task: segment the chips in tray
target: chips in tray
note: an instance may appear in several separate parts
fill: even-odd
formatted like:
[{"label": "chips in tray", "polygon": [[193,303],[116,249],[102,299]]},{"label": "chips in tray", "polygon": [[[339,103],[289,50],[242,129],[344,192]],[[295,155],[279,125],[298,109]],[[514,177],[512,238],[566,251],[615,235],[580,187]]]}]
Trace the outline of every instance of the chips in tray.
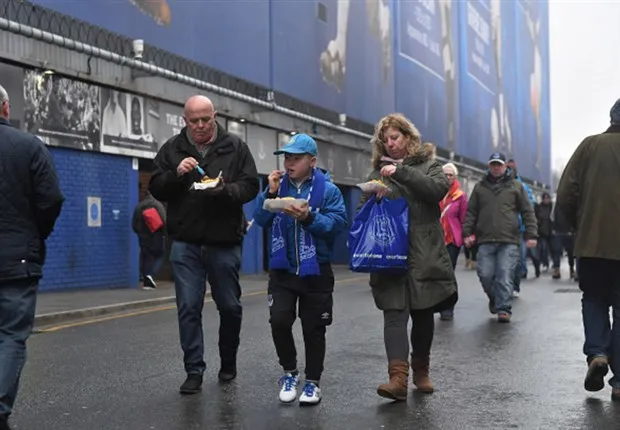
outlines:
[{"label": "chips in tray", "polygon": [[358,184],[357,185],[363,192],[368,193],[372,193],[376,192],[380,190],[386,190],[391,191],[389,187],[384,183],[382,181],[376,180],[372,180],[367,182]]},{"label": "chips in tray", "polygon": [[213,179],[209,178],[205,176],[200,182],[197,182],[193,183],[190,189],[195,190],[204,190],[214,188],[219,185],[220,181],[221,181],[221,177],[220,177]]},{"label": "chips in tray", "polygon": [[302,206],[307,205],[308,201],[304,199],[296,199],[292,197],[286,197],[284,198],[266,199],[263,205],[263,209],[273,213],[278,213],[283,211],[287,208],[293,205]]}]

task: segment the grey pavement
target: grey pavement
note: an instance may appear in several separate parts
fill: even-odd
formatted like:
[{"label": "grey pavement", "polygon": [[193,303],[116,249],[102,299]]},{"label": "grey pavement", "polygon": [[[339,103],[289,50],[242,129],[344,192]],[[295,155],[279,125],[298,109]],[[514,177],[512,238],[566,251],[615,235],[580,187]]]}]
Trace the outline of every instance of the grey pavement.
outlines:
[{"label": "grey pavement", "polygon": [[[58,324],[76,320],[129,311],[151,307],[167,305],[175,302],[175,294],[173,282],[158,282],[158,288],[154,290],[143,290],[139,288],[87,289],[40,293],[37,299],[36,326],[40,327],[52,324]],[[241,283],[244,294],[253,293],[265,290],[267,285],[267,275],[255,275],[253,276],[242,276]],[[338,279],[349,279],[360,275],[349,271],[346,266],[335,266],[334,271]],[[207,295],[209,295],[208,286],[207,287]]]},{"label": "grey pavement", "polygon": [[[278,404],[276,383],[281,374],[270,336],[266,298],[262,295],[246,296],[238,378],[227,386],[217,383],[217,313],[212,302],[205,305],[204,325],[208,368],[202,394],[183,398],[177,391],[184,378],[174,309],[35,334],[29,342],[29,359],[25,371],[13,421],[16,430],[73,430],[300,429],[325,430],[354,429],[620,429],[620,405],[610,402],[610,388],[595,394],[583,391],[585,360],[581,352],[583,337],[580,315],[580,297],[576,284],[567,280],[554,282],[547,276],[523,283],[521,299],[515,299],[513,323],[501,326],[488,312],[486,300],[473,272],[458,270],[460,296],[454,322],[437,322],[431,369],[437,392],[431,395],[411,394],[406,403],[393,404],[376,396],[376,387],[387,380],[381,314],[374,306],[367,282],[360,280],[341,283],[336,286],[334,324],[328,329],[328,351],[322,385],[324,402],[313,408]],[[303,370],[303,348],[297,323],[296,336]]]}]

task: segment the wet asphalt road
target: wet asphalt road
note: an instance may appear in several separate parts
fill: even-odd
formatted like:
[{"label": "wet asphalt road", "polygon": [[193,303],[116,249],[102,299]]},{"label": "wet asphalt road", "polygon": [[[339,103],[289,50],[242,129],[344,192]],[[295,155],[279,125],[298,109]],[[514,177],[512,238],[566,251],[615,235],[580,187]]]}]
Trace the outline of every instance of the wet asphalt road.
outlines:
[{"label": "wet asphalt road", "polygon": [[267,323],[267,305],[265,296],[246,297],[238,380],[226,386],[217,383],[217,315],[212,303],[206,305],[205,324],[208,369],[202,394],[183,398],[177,391],[184,377],[174,311],[162,311],[35,335],[29,341],[29,356],[13,421],[16,430],[105,430],[266,429],[514,429],[620,429],[620,405],[610,402],[610,388],[595,394],[583,392],[584,358],[581,353],[580,295],[573,292],[556,293],[556,289],[577,290],[577,285],[568,281],[552,282],[549,277],[523,283],[522,298],[516,300],[513,321],[510,325],[498,325],[487,310],[487,304],[473,272],[458,271],[461,298],[453,322],[437,322],[431,372],[437,391],[432,395],[412,394],[407,403],[393,404],[375,395],[376,386],[387,379],[382,336],[382,319],[364,282],[337,285],[334,325],[328,331],[328,351],[323,382],[323,403],[313,408],[278,404],[276,384],[280,374]]}]

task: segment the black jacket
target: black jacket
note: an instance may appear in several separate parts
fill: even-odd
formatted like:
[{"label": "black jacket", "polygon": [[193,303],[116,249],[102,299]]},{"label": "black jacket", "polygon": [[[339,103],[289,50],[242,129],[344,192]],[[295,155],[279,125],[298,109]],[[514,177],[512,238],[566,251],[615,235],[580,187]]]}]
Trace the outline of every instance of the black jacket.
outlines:
[{"label": "black jacket", "polygon": [[163,252],[164,247],[165,227],[155,232],[151,232],[147,225],[142,215],[144,210],[152,208],[156,209],[165,224],[166,220],[166,215],[164,206],[149,193],[135,208],[132,221],[132,227],[135,233],[137,234],[141,248],[145,248],[155,253]]},{"label": "black jacket", "polygon": [[540,203],[535,206],[535,213],[537,221],[538,227],[538,232],[539,236],[547,237],[551,237],[553,228],[551,219],[553,207],[552,204],[548,204]]},{"label": "black jacket", "polygon": [[[218,124],[217,135],[206,156],[202,158],[196,148],[188,141],[185,128],[177,135],[168,140],[160,150],[154,160],[155,168],[150,181],[149,190],[156,199],[167,203],[167,232],[170,239],[191,243],[213,245],[234,245],[242,242],[246,227],[243,205],[255,198],[259,191],[259,180],[255,162],[247,145],[238,137],[229,133]],[[226,188],[219,195],[211,196],[199,191],[189,191],[192,183],[200,180],[200,174],[195,170],[179,178],[176,169],[180,162],[189,156],[196,159],[209,177],[215,178],[221,170]]]},{"label": "black jacket", "polygon": [[43,265],[45,260],[45,241],[51,233],[61,210],[64,199],[59,187],[59,182],[54,164],[50,153],[41,141],[32,135],[15,129],[4,119],[0,117],[0,281],[29,278],[41,278]]}]

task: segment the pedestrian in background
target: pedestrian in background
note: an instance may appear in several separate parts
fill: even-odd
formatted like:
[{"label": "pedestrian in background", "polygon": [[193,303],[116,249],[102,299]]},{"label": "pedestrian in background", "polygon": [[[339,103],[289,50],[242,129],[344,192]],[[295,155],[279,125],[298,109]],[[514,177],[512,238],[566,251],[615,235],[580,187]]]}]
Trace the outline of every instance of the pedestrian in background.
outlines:
[{"label": "pedestrian in background", "polygon": [[20,377],[26,360],[26,344],[34,324],[37,291],[46,255],[46,240],[50,235],[60,214],[64,198],[59,187],[58,176],[50,153],[41,141],[34,136],[14,128],[9,124],[10,102],[6,90],[0,85],[0,225],[4,227],[0,229],[0,430],[9,430],[8,420],[17,395]]},{"label": "pedestrian in background", "polygon": [[[582,291],[582,315],[585,337],[583,351],[587,358],[588,368],[584,383],[586,391],[598,391],[604,389],[604,379],[611,365],[613,376],[609,381],[612,388],[612,399],[620,402],[620,230],[617,226],[620,218],[620,189],[613,185],[620,183],[620,98],[611,109],[611,125],[604,133],[591,136],[584,139],[573,154],[562,175],[557,192],[557,210],[566,220],[574,234],[574,253],[578,260],[579,287]],[[612,308],[613,321],[610,325],[609,307]]]},{"label": "pedestrian in background", "polygon": [[557,204],[553,206],[552,219],[552,224],[553,228],[551,245],[552,255],[552,265],[553,279],[557,280],[561,279],[561,259],[565,251],[569,268],[569,278],[577,282],[578,280],[578,275],[575,270],[574,245],[574,231],[570,226],[566,218],[561,212],[557,210]]},{"label": "pedestrian in background", "polygon": [[[525,235],[526,227],[521,214],[518,215],[520,236],[520,259],[514,274],[513,283],[513,290],[512,295],[514,299],[520,297],[521,285],[521,281],[527,278],[528,270],[527,264],[528,258],[531,258],[535,269],[535,275],[537,279],[540,275],[540,263],[537,255],[538,253],[536,248],[528,248],[526,242]],[[535,206],[535,200],[531,189],[522,179],[518,173],[516,162],[512,158],[506,163],[515,178],[524,188],[533,207]]]},{"label": "pedestrian in background", "polygon": [[466,247],[478,242],[478,255],[477,272],[484,290],[489,300],[489,311],[498,316],[498,322],[505,323],[510,322],[512,315],[511,301],[514,285],[515,272],[520,261],[521,233],[518,218],[522,216],[525,227],[526,247],[531,248],[536,247],[537,227],[533,207],[524,186],[517,180],[508,166],[504,155],[500,153],[492,153],[489,159],[489,172],[475,187],[470,197],[463,233]]},{"label": "pedestrian in background", "polygon": [[133,231],[138,235],[140,250],[140,272],[143,284],[143,289],[154,289],[158,286],[154,280],[162,265],[165,251],[165,226],[166,218],[165,209],[161,202],[154,198],[150,192],[146,189],[146,194],[144,198],[135,208],[132,220],[132,225]]},{"label": "pedestrian in background", "polygon": [[[458,168],[452,163],[448,163],[443,166],[443,171],[447,178],[450,186],[447,195],[440,201],[441,222],[444,232],[444,239],[452,264],[453,269],[455,270],[460,250],[463,245],[462,228],[465,222],[468,204],[467,198],[461,188],[458,178]],[[454,307],[441,312],[441,320],[448,321],[452,320],[454,316]]]},{"label": "pedestrian in background", "polygon": [[[553,229],[551,215],[552,215],[553,207],[550,194],[547,192],[543,192],[541,202],[535,205],[535,214],[537,219],[538,231],[537,259],[544,271],[548,271],[550,264],[550,258],[551,244]],[[557,274],[553,273],[553,277]]]},{"label": "pedestrian in background", "polygon": [[[187,377],[180,389],[182,394],[197,394],[201,389],[205,369],[202,318],[207,278],[220,316],[219,338],[220,370],[217,377],[223,382],[232,381],[237,375],[237,357],[242,319],[241,290],[239,275],[243,240],[247,226],[242,205],[254,199],[259,190],[259,180],[254,160],[246,143],[217,123],[215,110],[211,101],[205,96],[193,96],[186,102],[184,110],[185,127],[162,146],[154,160],[155,168],[148,188],[156,199],[167,203],[167,232],[172,241],[170,259],[174,275],[180,337]],[[203,173],[210,179],[219,178],[214,187],[203,190],[190,190],[194,183],[203,180]]]},{"label": "pedestrian in background", "polygon": [[[284,156],[285,171],[274,171],[268,176],[269,187],[258,197],[253,219],[261,227],[271,229],[270,267],[268,293],[271,331],[277,354],[284,373],[280,381],[279,401],[286,403],[295,401],[300,380],[295,343],[292,328],[299,308],[306,357],[305,382],[299,400],[300,405],[314,405],[319,403],[322,397],[320,385],[326,351],[326,327],[333,323],[333,301],[334,275],[331,264],[336,236],[347,227],[347,214],[343,196],[338,187],[331,182],[329,174],[316,167],[318,151],[316,141],[306,134],[297,134],[275,154]],[[304,200],[303,204],[295,204],[277,214],[264,209],[263,205],[288,197]]]}]

